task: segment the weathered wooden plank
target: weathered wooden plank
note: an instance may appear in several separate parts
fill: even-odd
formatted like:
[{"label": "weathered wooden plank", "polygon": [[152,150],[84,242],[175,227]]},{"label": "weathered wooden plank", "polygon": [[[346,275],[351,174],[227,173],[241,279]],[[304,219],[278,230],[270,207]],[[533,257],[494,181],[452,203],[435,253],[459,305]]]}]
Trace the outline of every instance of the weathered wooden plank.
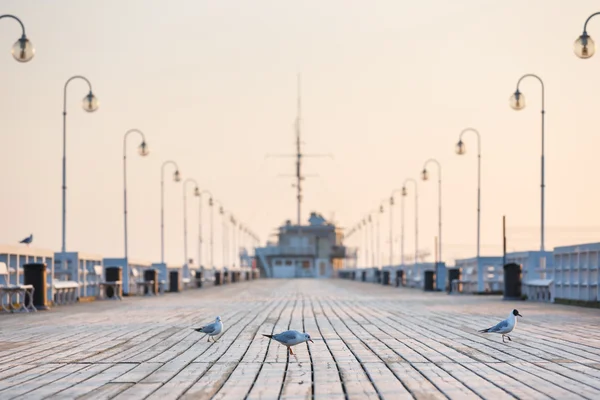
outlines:
[{"label": "weathered wooden plank", "polygon": [[[455,296],[336,280],[263,280],[157,297],[129,298],[121,302],[90,303],[56,309],[52,313],[0,316],[2,331],[0,346],[0,398],[79,398],[102,399],[147,398],[157,400],[178,399],[280,398],[316,399],[393,398],[437,399],[444,398],[528,399],[569,398],[600,398],[600,335],[597,330],[599,311],[535,303],[519,303],[518,309],[525,315],[512,335],[513,342],[503,344],[499,335],[482,335],[476,331],[499,319],[495,310],[515,307],[492,296]],[[315,343],[295,346],[296,357],[288,357],[285,347],[264,337],[262,333],[280,332],[289,328],[310,333]],[[204,335],[194,332],[191,328],[213,319],[217,313],[223,317],[227,329],[216,343],[207,343]]]},{"label": "weathered wooden plank", "polygon": [[43,387],[82,369],[86,365],[62,365],[46,374],[38,370],[36,371],[41,374],[27,381],[26,384],[15,385],[5,390],[0,390],[0,398],[4,398],[8,399],[23,396],[26,398],[34,398],[32,392],[36,389]]},{"label": "weathered wooden plank", "polygon": [[83,400],[106,400],[111,399],[135,385],[128,383],[105,383],[105,384],[97,388],[90,391],[78,398],[78,399]]},{"label": "weathered wooden plank", "polygon": [[165,400],[178,399],[183,394],[207,371],[210,366],[208,363],[190,363],[176,375],[164,384],[150,396],[149,395],[148,400]]},{"label": "weathered wooden plank", "polygon": [[[132,385],[121,391],[114,397],[108,397],[117,400],[121,400],[132,399],[130,400],[144,399],[152,393],[161,387],[162,383],[149,383],[139,382]],[[116,383],[112,382],[104,386],[111,386]],[[123,385],[130,385],[128,384],[120,384]]]},{"label": "weathered wooden plank", "polygon": [[[123,374],[134,368],[136,364],[118,364],[110,367],[105,370],[62,391],[53,395],[53,399],[70,399],[79,398],[80,396],[89,395],[93,393],[100,388]],[[133,384],[127,383],[114,383],[111,389],[108,387],[97,392],[99,396],[103,396],[103,393],[111,393],[116,394],[128,388]]]},{"label": "weathered wooden plank", "polygon": [[82,365],[83,368],[78,371],[48,384],[46,384],[22,396],[23,400],[36,399],[41,399],[54,396],[56,394],[90,378],[98,374],[112,366],[108,364],[97,364],[86,366]]},{"label": "weathered wooden plank", "polygon": [[[215,400],[243,399],[250,389],[255,380],[261,366],[261,363],[240,363],[230,376],[226,384],[218,391],[214,397]],[[182,398],[184,399],[195,399],[191,393],[188,395]]]},{"label": "weathered wooden plank", "polygon": [[414,367],[407,363],[401,362],[389,364],[390,369],[398,376],[399,376],[402,382],[410,392],[415,399],[419,400],[423,399],[424,400],[446,399],[446,396],[441,392],[417,370]]}]

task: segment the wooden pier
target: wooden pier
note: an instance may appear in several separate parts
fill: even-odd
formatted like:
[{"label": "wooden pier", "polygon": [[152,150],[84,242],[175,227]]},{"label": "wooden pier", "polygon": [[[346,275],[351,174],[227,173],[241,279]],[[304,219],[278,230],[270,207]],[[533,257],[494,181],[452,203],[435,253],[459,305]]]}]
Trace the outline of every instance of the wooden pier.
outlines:
[{"label": "wooden pier", "polygon": [[[151,297],[135,297],[117,301],[103,301],[54,308],[50,311],[25,314],[0,314],[0,399],[312,399],[562,399],[600,399],[600,310],[529,302],[506,302],[495,296],[455,296],[341,280],[262,280]],[[309,332],[315,343],[297,345],[291,357],[283,346],[261,335],[291,329]],[[476,333],[505,318],[514,307],[523,315],[509,343],[502,343],[501,336]],[[226,329],[214,344],[192,328],[212,321],[220,314]]]}]

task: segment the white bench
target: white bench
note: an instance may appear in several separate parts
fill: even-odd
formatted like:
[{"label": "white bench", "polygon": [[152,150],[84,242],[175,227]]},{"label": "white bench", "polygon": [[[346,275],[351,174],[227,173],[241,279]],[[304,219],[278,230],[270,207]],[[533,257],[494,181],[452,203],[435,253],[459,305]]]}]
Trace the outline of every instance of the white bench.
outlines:
[{"label": "white bench", "polygon": [[[101,299],[102,298],[112,299],[117,300],[123,300],[119,294],[122,290],[122,281],[115,281],[113,282],[101,282],[97,285],[99,285],[99,292],[97,297]],[[107,288],[112,288],[113,294],[110,296],[108,296]]]},{"label": "white bench", "polygon": [[189,289],[189,287],[191,283],[191,279],[189,278],[182,278],[182,282],[184,289]]},{"label": "white bench", "polygon": [[551,288],[554,279],[538,279],[526,281],[522,283],[522,294],[526,295],[528,300],[534,301],[549,302],[553,301],[552,297]]},{"label": "white bench", "polygon": [[37,310],[33,304],[33,299],[34,287],[31,285],[11,285],[9,280],[10,278],[10,271],[4,262],[0,262],[0,276],[4,276],[5,283],[0,286],[0,306],[4,311],[13,313],[16,311],[28,312]]},{"label": "white bench", "polygon": [[72,281],[62,281],[56,280],[53,282],[54,296],[54,302],[59,305],[75,303],[77,300],[77,294],[80,286],[78,282]]},{"label": "white bench", "polygon": [[151,296],[155,295],[154,290],[154,281],[152,280],[148,281],[140,280],[141,281],[136,281],[136,292],[138,295],[141,288],[141,295]]}]

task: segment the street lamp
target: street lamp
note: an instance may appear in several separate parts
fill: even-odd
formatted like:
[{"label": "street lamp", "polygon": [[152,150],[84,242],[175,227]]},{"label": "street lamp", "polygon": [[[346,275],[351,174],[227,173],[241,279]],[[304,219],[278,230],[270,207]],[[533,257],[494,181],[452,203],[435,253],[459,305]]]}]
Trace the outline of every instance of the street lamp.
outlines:
[{"label": "street lamp", "polygon": [[232,243],[229,253],[230,256],[233,256],[231,266],[233,269],[236,265],[235,260],[236,262],[236,229],[237,223],[235,217],[230,213],[229,218],[230,222],[232,225],[231,243]]},{"label": "street lamp", "polygon": [[539,76],[532,74],[525,74],[518,80],[516,92],[513,95],[510,100],[511,107],[516,110],[522,110],[525,106],[525,100],[523,96],[519,91],[519,85],[524,78],[531,77],[537,79],[541,85],[541,96],[542,100],[541,111],[541,130],[542,134],[541,143],[541,246],[540,244],[541,251],[544,251],[545,221],[545,149],[544,151],[545,143],[545,126],[544,122],[545,116],[545,89],[543,81]]},{"label": "street lamp", "polygon": [[24,63],[29,61],[35,56],[35,50],[32,44],[26,36],[24,24],[22,22],[18,17],[8,14],[0,15],[0,19],[6,18],[10,18],[16,20],[20,24],[22,31],[22,36],[16,41],[12,47],[11,52],[16,61]]},{"label": "street lamp", "polygon": [[393,265],[393,213],[394,199],[394,195],[398,192],[400,192],[400,189],[395,189],[397,190],[393,190],[389,199],[390,210],[389,215],[389,243],[390,241],[389,250],[389,260],[390,266]]},{"label": "street lamp", "polygon": [[364,256],[365,261],[364,264],[365,268],[368,266],[369,262],[369,246],[367,221],[364,217],[362,221],[362,226],[364,229],[363,241],[365,252],[365,258]]},{"label": "street lamp", "polygon": [[212,237],[213,239],[212,210],[212,194],[209,190],[204,190],[200,193],[199,210],[199,239],[198,262],[199,266],[203,266],[203,235],[202,202],[202,194],[209,194],[209,206],[211,207],[210,224],[210,231],[211,263],[212,265],[212,248],[213,242]]},{"label": "street lamp", "polygon": [[586,29],[587,25],[591,18],[595,16],[600,14],[600,12],[596,12],[588,17],[585,22],[582,35],[574,42],[574,51],[576,55],[580,58],[585,59],[589,58],[593,56],[595,52],[595,44],[591,37],[587,33]]},{"label": "street lamp", "polygon": [[178,166],[174,161],[168,160],[170,161],[166,161],[162,164],[161,171],[161,263],[163,264],[165,263],[164,256],[164,170],[167,165],[172,165],[175,169],[175,173],[174,171],[173,178],[174,182],[181,182],[181,177]]},{"label": "street lamp", "polygon": [[200,190],[197,183],[195,179],[191,178],[187,178],[184,182],[183,187],[183,205],[184,227],[184,262],[186,266],[188,263],[188,250],[187,243],[188,245],[187,234],[187,183],[194,183],[195,185],[194,192],[194,196],[199,198],[200,203],[201,202],[200,195]]},{"label": "street lamp", "polygon": [[[145,140],[145,135],[140,130],[136,129],[130,129],[124,134],[123,145],[123,181],[124,187],[123,191],[124,195],[124,255],[126,260],[128,259],[128,238],[127,203],[127,174],[126,170],[127,164],[127,156],[126,149],[127,137],[132,133],[136,133],[140,135],[142,139],[141,143],[138,147],[138,152],[140,156],[147,156],[149,153],[148,147]],[[125,273],[128,274],[128,267],[126,267]],[[126,261],[127,265],[129,263]]]},{"label": "street lamp", "polygon": [[419,228],[418,219],[418,190],[417,181],[411,178],[407,178],[404,182],[402,188],[401,215],[401,265],[405,265],[404,250],[404,199],[408,194],[407,187],[406,189],[407,183],[413,183],[415,190],[415,199],[414,197],[415,205],[415,253],[414,264],[417,265],[418,249],[418,226]]},{"label": "street lamp", "polygon": [[222,234],[222,238],[221,242],[222,246],[222,267],[224,268],[226,264],[227,260],[227,232],[225,214],[225,210],[221,202],[220,201],[215,199],[214,202],[215,202],[220,205],[219,206],[219,214],[221,215],[222,223],[222,229],[221,227]]},{"label": "street lamp", "polygon": [[438,249],[438,259],[440,263],[442,260],[442,189],[441,182],[442,178],[441,167],[440,163],[434,159],[428,159],[424,164],[422,172],[422,178],[425,182],[429,179],[429,175],[427,170],[427,166],[429,163],[433,163],[437,164],[438,170]]},{"label": "street lamp", "polygon": [[456,146],[456,153],[459,155],[464,155],[466,152],[466,146],[462,140],[463,136],[466,132],[473,132],[477,136],[478,152],[478,175],[477,182],[478,180],[477,193],[477,258],[479,261],[480,253],[480,242],[481,200],[481,141],[479,132],[475,129],[471,128],[466,128],[460,133],[459,140]]},{"label": "street lamp", "polygon": [[[371,233],[372,265],[374,267],[380,268],[381,253],[380,252],[380,214],[384,212],[383,205],[380,205],[380,207],[371,211],[368,215],[368,221],[370,224],[371,229]],[[377,234],[375,238],[375,235],[372,217],[373,214],[376,214],[376,226]]]},{"label": "street lamp", "polygon": [[377,216],[377,265],[380,270],[383,265],[381,254],[381,219],[380,217],[382,213],[383,215],[383,203],[388,199],[383,199],[380,204],[379,207],[379,213]]},{"label": "street lamp", "polygon": [[66,119],[67,113],[66,109],[67,105],[67,89],[70,82],[76,79],[84,80],[87,84],[89,89],[89,93],[83,100],[83,107],[85,111],[92,112],[98,108],[98,102],[92,91],[92,86],[88,79],[82,76],[77,75],[68,79],[64,85],[63,110],[63,147],[62,170],[62,258],[62,262],[64,262],[64,254],[66,251],[66,175]]}]

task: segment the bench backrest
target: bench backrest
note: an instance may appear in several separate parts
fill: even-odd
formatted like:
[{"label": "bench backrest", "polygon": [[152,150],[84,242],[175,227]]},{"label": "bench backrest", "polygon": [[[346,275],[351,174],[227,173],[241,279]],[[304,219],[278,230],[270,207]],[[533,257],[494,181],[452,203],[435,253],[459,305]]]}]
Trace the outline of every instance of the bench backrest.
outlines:
[{"label": "bench backrest", "polygon": [[8,268],[5,262],[0,262],[0,276],[4,275],[8,276],[9,272],[8,273]]},{"label": "bench backrest", "polygon": [[6,263],[2,262],[0,262],[0,281],[3,281],[7,286],[9,283],[9,271],[7,266]]}]

